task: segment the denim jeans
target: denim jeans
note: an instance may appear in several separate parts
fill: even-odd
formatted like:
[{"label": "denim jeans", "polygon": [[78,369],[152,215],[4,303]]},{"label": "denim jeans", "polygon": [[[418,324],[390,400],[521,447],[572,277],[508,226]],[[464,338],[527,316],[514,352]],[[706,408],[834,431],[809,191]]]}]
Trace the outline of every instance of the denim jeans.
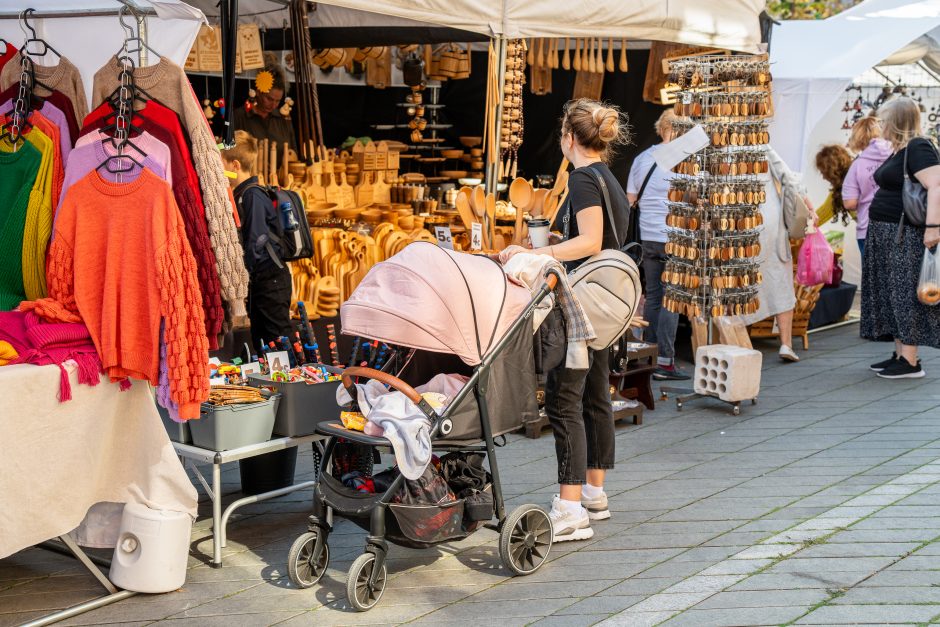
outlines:
[{"label": "denim jeans", "polygon": [[554,433],[558,468],[558,483],[568,485],[580,485],[586,483],[586,469],[609,469],[614,467],[614,424],[609,385],[609,350],[596,351],[589,349],[589,368],[580,370],[566,369],[563,364],[548,373],[546,388],[546,411]]},{"label": "denim jeans", "polygon": [[645,340],[652,343],[657,343],[659,348],[659,357],[672,360],[675,356],[674,345],[678,323],[679,315],[669,311],[662,307],[664,288],[661,277],[667,260],[667,256],[664,250],[665,244],[660,242],[647,242],[642,243],[643,251],[643,267],[646,285],[646,299],[644,317],[649,324],[645,333]]}]

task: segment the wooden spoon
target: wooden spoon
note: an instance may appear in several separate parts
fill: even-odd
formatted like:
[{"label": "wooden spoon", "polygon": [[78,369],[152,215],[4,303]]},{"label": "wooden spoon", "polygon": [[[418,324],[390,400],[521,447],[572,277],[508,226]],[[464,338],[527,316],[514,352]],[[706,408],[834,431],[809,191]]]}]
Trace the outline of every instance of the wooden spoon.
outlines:
[{"label": "wooden spoon", "polygon": [[523,229],[523,224],[525,211],[522,207],[516,206],[516,212],[513,236],[513,243],[517,244],[521,244],[524,238]]},{"label": "wooden spoon", "polygon": [[619,70],[622,72],[627,72],[628,70],[627,54],[626,52],[627,48],[626,39],[624,38],[621,43],[621,51],[619,63]]},{"label": "wooden spoon", "polygon": [[526,62],[530,65],[534,64],[535,54],[535,44],[536,40],[533,38],[528,45]]},{"label": "wooden spoon", "polygon": [[482,186],[476,186],[473,190],[470,200],[471,205],[478,218],[482,221],[485,214],[486,206],[486,195]]},{"label": "wooden spoon", "polygon": [[613,47],[613,41],[611,36],[608,42],[608,48],[606,62],[606,68],[605,68],[607,72],[613,72],[615,69]]},{"label": "wooden spoon", "polygon": [[576,71],[580,71],[582,69],[581,62],[580,48],[581,44],[581,39],[576,37],[575,42],[575,48],[572,68]]},{"label": "wooden spoon", "polygon": [[591,73],[596,73],[596,62],[594,52],[594,38],[590,38],[589,48],[586,47],[585,52],[587,58],[582,63],[582,67]]},{"label": "wooden spoon", "polygon": [[603,42],[602,38],[598,38],[598,44],[596,52],[596,69],[597,73],[602,73],[605,71],[605,67],[603,53]]},{"label": "wooden spoon", "polygon": [[565,70],[571,70],[570,47],[570,39],[566,37],[565,42],[565,48],[561,63],[562,68]]},{"label": "wooden spoon", "polygon": [[529,214],[533,217],[537,217],[541,216],[544,208],[544,203],[550,192],[550,189],[542,188],[533,191],[533,198],[529,206]]},{"label": "wooden spoon", "polygon": [[509,195],[510,201],[518,210],[523,211],[528,207],[532,200],[533,190],[531,185],[526,179],[520,178],[516,178],[511,183],[509,189]]},{"label": "wooden spoon", "polygon": [[458,193],[455,200],[456,207],[460,216],[461,220],[468,231],[472,229],[471,225],[477,221],[472,209],[471,209],[468,197],[462,193]]},{"label": "wooden spoon", "polygon": [[494,247],[495,234],[496,194],[487,194],[485,202],[485,208],[487,219],[487,227],[489,231],[489,238],[490,246]]},{"label": "wooden spoon", "polygon": [[557,38],[553,38],[552,41],[553,52],[552,59],[552,69],[557,69],[560,67],[559,52],[559,42]]},{"label": "wooden spoon", "polygon": [[537,40],[538,42],[538,52],[536,60],[536,67],[540,68],[545,66],[545,38],[541,38]]}]

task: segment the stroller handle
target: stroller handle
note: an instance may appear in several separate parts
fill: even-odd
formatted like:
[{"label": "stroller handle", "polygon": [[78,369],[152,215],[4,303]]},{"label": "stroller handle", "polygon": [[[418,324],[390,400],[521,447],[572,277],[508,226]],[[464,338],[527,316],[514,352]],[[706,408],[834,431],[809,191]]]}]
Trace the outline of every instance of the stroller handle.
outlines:
[{"label": "stroller handle", "polygon": [[423,400],[421,396],[414,388],[398,378],[388,373],[371,368],[363,367],[348,367],[343,371],[342,378],[343,385],[348,389],[352,386],[352,377],[364,377],[378,381],[395,389],[401,392],[410,400],[417,405]]}]

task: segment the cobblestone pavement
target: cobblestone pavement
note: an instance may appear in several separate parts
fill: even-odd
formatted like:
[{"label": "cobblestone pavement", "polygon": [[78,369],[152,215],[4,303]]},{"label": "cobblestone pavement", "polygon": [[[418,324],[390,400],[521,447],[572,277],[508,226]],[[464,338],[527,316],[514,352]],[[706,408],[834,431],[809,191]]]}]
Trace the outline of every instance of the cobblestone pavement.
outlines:
[{"label": "cobblestone pavement", "polygon": [[[589,541],[555,545],[550,562],[532,576],[512,579],[500,564],[494,533],[486,530],[437,550],[392,549],[388,590],[379,606],[367,614],[352,613],[344,598],[345,571],[364,546],[364,533],[343,522],[331,537],[332,565],[320,586],[305,591],[292,589],[285,575],[287,547],[304,530],[309,491],[241,509],[230,526],[224,569],[215,570],[204,563],[212,548],[205,517],[195,525],[188,583],[171,594],[135,597],[72,619],[67,624],[253,625],[464,624],[485,619],[501,625],[819,625],[873,623],[922,624],[940,621],[940,351],[925,352],[926,379],[893,382],[877,379],[867,368],[891,347],[858,341],[856,326],[812,335],[812,348],[799,364],[781,365],[767,343],[760,403],[735,417],[721,404],[697,400],[678,413],[672,403],[661,403],[641,427],[618,426],[616,467],[607,486],[613,519],[595,524],[596,535]],[[95,582],[70,560],[33,549],[0,561],[0,625],[15,624],[96,595]],[[539,441],[515,436],[499,455],[510,507],[530,502],[548,505],[556,485],[553,440],[547,431]],[[310,452],[305,450],[299,474],[311,475]],[[237,468],[226,472],[231,492],[237,491]]]}]

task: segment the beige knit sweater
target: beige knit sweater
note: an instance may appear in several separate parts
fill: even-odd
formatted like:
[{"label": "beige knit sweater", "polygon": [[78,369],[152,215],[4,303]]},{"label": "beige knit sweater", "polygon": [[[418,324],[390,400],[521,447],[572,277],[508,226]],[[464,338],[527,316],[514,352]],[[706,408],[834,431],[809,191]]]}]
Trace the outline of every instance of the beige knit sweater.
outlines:
[{"label": "beige knit sweater", "polygon": [[[33,63],[35,79],[46,86],[60,92],[70,100],[77,123],[81,125],[88,112],[88,103],[79,70],[66,58],[62,56],[56,66],[45,66]],[[18,51],[3,67],[0,77],[0,92],[19,82],[21,74],[21,55]],[[38,96],[47,96],[49,92],[38,86],[35,91]],[[72,138],[73,144],[76,138]]]},{"label": "beige knit sweater", "polygon": [[[234,210],[229,194],[229,185],[225,176],[219,151],[201,107],[182,68],[163,57],[158,64],[134,69],[135,85],[151,97],[178,114],[192,145],[194,167],[199,177],[203,196],[210,240],[216,259],[223,300],[227,303],[229,316],[235,317],[246,316],[245,301],[247,297],[248,277],[234,219]],[[113,56],[94,76],[92,102],[99,105],[119,86],[120,62]],[[142,108],[143,104],[138,102],[135,107]]]}]

